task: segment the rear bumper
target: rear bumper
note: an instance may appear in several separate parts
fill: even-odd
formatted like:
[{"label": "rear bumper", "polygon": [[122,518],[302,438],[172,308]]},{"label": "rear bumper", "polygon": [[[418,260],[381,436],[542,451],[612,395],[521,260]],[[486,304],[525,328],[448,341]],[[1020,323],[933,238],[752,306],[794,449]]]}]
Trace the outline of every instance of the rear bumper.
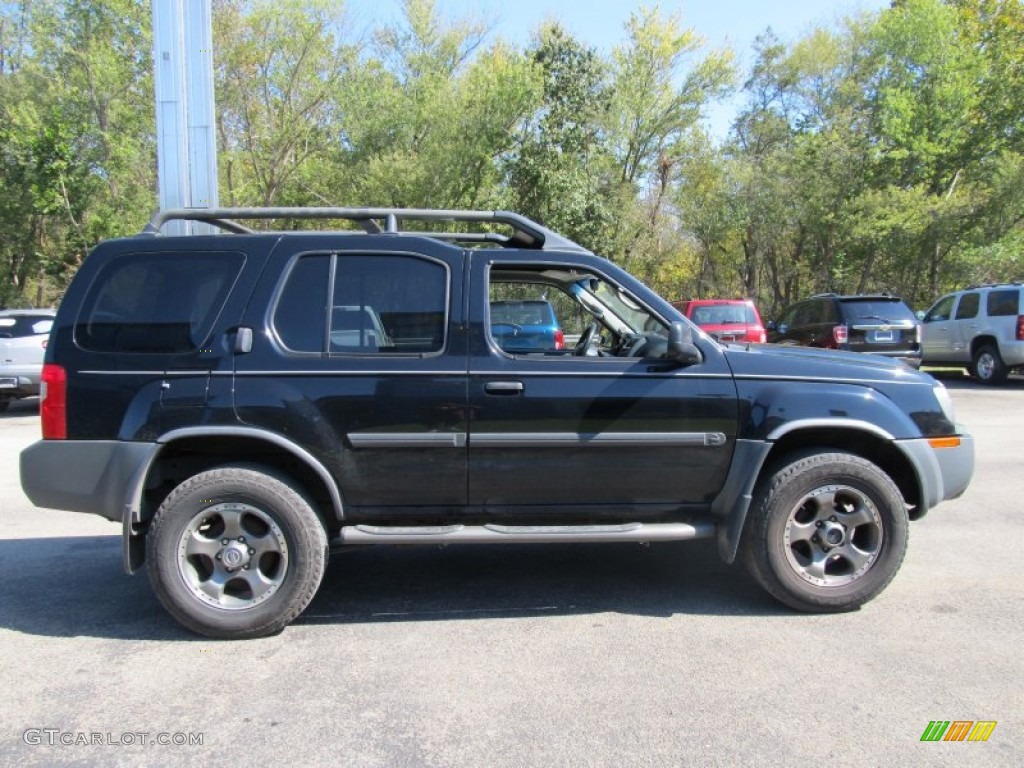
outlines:
[{"label": "rear bumper", "polygon": [[20,471],[22,488],[32,503],[40,507],[96,514],[113,521],[122,521],[124,511],[158,448],[156,443],[113,441],[91,441],[39,440],[20,453]]},{"label": "rear bumper", "polygon": [[0,398],[23,397],[38,395],[39,391],[41,374],[38,365],[34,369],[23,367],[9,366],[0,368]]}]

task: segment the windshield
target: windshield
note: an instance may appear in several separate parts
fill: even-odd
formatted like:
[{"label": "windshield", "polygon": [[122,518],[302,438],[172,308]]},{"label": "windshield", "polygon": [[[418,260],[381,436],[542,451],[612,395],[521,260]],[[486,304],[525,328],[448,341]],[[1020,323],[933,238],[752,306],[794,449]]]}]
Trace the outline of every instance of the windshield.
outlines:
[{"label": "windshield", "polygon": [[572,293],[583,306],[602,320],[617,333],[630,333],[635,334],[654,333],[667,338],[668,334],[667,326],[633,298],[618,287],[597,277],[591,277],[573,284]]}]

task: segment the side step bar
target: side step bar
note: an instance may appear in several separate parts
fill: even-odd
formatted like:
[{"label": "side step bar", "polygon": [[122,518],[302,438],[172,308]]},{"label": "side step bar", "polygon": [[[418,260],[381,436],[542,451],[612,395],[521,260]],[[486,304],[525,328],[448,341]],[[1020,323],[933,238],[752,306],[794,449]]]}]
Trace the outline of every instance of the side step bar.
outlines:
[{"label": "side step bar", "polygon": [[602,525],[525,526],[490,524],[479,526],[458,525],[436,526],[407,526],[401,527],[364,525],[344,526],[334,544],[342,545],[365,544],[446,544],[533,543],[618,542],[641,542],[711,538],[717,533],[717,526],[713,521],[689,523],[634,523]]}]

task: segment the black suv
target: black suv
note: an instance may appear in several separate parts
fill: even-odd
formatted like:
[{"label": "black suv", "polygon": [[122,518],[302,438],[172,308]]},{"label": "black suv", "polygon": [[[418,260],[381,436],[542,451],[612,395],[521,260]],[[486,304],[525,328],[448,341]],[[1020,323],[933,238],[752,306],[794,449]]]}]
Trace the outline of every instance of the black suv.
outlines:
[{"label": "black suv", "polygon": [[[899,568],[907,545],[908,522],[965,490],[973,469],[973,442],[955,424],[949,396],[933,378],[880,358],[815,350],[721,345],[693,328],[672,306],[610,262],[513,213],[363,209],[176,210],[157,215],[141,236],[102,243],[85,259],[58,312],[45,360],[42,439],[21,453],[22,486],[36,505],[98,514],[123,523],[125,567],[131,572],[145,564],[160,602],[189,629],[217,637],[251,637],[277,632],[304,611],[320,584],[329,549],[348,545],[632,541],[714,538],[724,561],[740,558],[773,596],[800,611],[852,610],[881,592]],[[572,349],[504,350],[493,330],[492,299],[519,293],[575,306],[590,320]],[[328,219],[363,231],[252,231],[243,220]],[[218,235],[164,236],[159,231],[168,219],[197,219],[226,231]]]},{"label": "black suv", "polygon": [[841,295],[830,293],[814,296],[794,304],[783,311],[778,322],[769,322],[767,338],[768,342],[875,354],[898,359],[915,368],[921,364],[921,333],[920,324],[912,310],[898,297],[887,295]]}]

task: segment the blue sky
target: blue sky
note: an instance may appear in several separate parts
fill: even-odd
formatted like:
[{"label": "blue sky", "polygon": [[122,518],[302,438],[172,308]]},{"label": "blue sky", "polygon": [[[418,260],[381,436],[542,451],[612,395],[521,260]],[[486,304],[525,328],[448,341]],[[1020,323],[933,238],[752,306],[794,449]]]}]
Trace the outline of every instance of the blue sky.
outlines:
[{"label": "blue sky", "polygon": [[[784,41],[796,39],[816,25],[832,25],[837,19],[862,11],[877,11],[889,5],[889,0],[664,0],[660,3],[607,0],[436,0],[437,8],[445,19],[468,18],[482,19],[492,31],[492,36],[504,38],[522,48],[529,40],[532,32],[547,19],[557,20],[578,39],[606,53],[625,40],[624,25],[630,14],[643,5],[657,5],[665,14],[680,13],[684,27],[692,28],[712,48],[731,47],[740,67],[745,69],[751,62],[751,45],[757,35],[769,27]],[[360,26],[399,18],[401,6],[400,0],[346,0],[350,17]],[[723,137],[736,110],[735,103],[713,106],[708,116],[711,133]]]},{"label": "blue sky", "polygon": [[[533,30],[546,19],[556,19],[578,38],[606,52],[624,39],[623,26],[631,13],[644,5],[658,5],[663,13],[681,13],[684,26],[691,27],[715,48],[728,44],[742,57],[756,36],[769,26],[784,40],[797,37],[816,23],[831,24],[836,18],[862,10],[873,11],[889,6],[889,0],[664,0],[660,3],[607,0],[436,0],[436,6],[445,18],[481,17],[497,34],[513,42],[527,42]],[[366,24],[374,20],[396,18],[400,12],[400,0],[347,0],[346,5],[357,21]]]}]

